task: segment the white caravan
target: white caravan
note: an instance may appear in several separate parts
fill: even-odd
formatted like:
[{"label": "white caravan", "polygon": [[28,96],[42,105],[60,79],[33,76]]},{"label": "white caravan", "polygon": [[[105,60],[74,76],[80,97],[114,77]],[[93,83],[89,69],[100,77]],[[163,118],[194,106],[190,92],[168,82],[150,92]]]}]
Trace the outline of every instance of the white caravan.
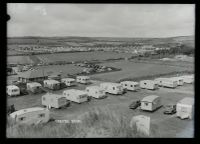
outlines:
[{"label": "white caravan", "polygon": [[88,96],[86,92],[82,90],[72,89],[67,90],[63,91],[63,95],[67,100],[78,103],[82,103],[83,102],[88,101]]},{"label": "white caravan", "polygon": [[176,112],[177,117],[180,117],[181,119],[185,119],[187,118],[192,119],[194,115],[194,98],[186,97],[184,98],[177,103],[176,108],[177,114]]},{"label": "white caravan", "polygon": [[161,101],[161,97],[160,97],[156,95],[152,95],[144,97],[141,101],[141,108],[142,110],[153,111],[157,109],[162,106]]},{"label": "white caravan", "polygon": [[185,76],[181,76],[179,77],[183,78],[184,83],[190,84],[194,82],[194,77],[189,75],[183,75]]},{"label": "white caravan", "polygon": [[104,91],[105,89],[105,92],[112,94],[123,94],[124,92],[124,90],[121,84],[117,83],[105,82],[106,83],[101,83],[100,86]]},{"label": "white caravan", "polygon": [[50,114],[48,109],[39,107],[34,107],[32,108],[22,109],[14,112],[9,115],[9,116],[17,122],[19,123],[28,124],[35,124],[44,123],[48,122],[50,118]]},{"label": "white caravan", "polygon": [[90,77],[88,76],[77,76],[76,81],[79,83],[84,84],[88,84],[92,81],[90,81]]},{"label": "white caravan", "polygon": [[106,95],[104,90],[101,90],[103,89],[98,86],[90,86],[85,89],[88,95],[89,96],[99,99],[100,98],[104,98]]},{"label": "white caravan", "polygon": [[153,80],[144,80],[140,81],[140,87],[146,89],[153,90],[158,89],[158,84]]},{"label": "white caravan", "polygon": [[170,79],[177,81],[178,85],[178,86],[182,86],[184,83],[184,79],[180,77],[171,77]]},{"label": "white caravan", "polygon": [[9,96],[16,96],[20,95],[20,88],[14,85],[11,85],[7,86],[7,87],[6,91]]},{"label": "white caravan", "polygon": [[131,90],[132,91],[136,91],[140,89],[139,83],[138,82],[128,81],[124,81],[120,82],[120,83],[124,89]]},{"label": "white caravan", "polygon": [[178,82],[175,80],[173,80],[169,78],[158,78],[154,80],[159,86],[167,87],[172,88],[176,88],[178,86]]},{"label": "white caravan", "polygon": [[49,108],[53,107],[54,108],[59,108],[63,107],[67,105],[67,99],[62,95],[55,94],[49,93],[48,93],[42,96],[42,105],[43,105]]},{"label": "white caravan", "polygon": [[64,78],[60,80],[62,81],[61,82],[65,84],[67,86],[75,86],[76,84],[76,80],[72,78]]}]

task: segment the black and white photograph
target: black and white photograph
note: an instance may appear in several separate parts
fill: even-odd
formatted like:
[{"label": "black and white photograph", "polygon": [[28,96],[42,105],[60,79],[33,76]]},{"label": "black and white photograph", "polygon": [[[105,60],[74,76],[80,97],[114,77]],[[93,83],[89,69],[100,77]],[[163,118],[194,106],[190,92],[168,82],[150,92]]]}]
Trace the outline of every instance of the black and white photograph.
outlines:
[{"label": "black and white photograph", "polygon": [[6,96],[6,117],[6,138],[13,138],[194,138],[195,132],[194,122],[195,118],[195,93],[194,89],[195,85],[195,4],[144,4],[84,3],[6,3],[8,17],[7,28]]}]

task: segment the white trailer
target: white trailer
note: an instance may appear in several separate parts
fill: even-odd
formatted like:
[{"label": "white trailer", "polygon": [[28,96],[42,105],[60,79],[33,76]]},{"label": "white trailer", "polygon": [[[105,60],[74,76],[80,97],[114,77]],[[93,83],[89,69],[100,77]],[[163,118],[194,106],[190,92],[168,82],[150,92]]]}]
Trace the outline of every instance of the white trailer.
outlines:
[{"label": "white trailer", "polygon": [[42,96],[42,105],[46,106],[46,107],[50,108],[54,107],[52,108],[59,108],[63,107],[67,105],[67,99],[62,95],[55,94],[49,93],[48,93]]},{"label": "white trailer", "polygon": [[176,88],[178,86],[178,82],[175,80],[173,80],[169,78],[158,78],[154,80],[159,86],[171,88]]},{"label": "white trailer", "polygon": [[9,85],[8,87],[7,85],[6,92],[8,95],[9,96],[16,96],[20,95],[20,88],[14,85]]},{"label": "white trailer", "polygon": [[84,84],[88,84],[92,81],[90,81],[90,77],[88,76],[77,76],[76,81],[79,83]]},{"label": "white trailer", "polygon": [[35,124],[44,123],[48,122],[50,118],[50,114],[48,109],[39,107],[34,107],[32,108],[22,109],[14,112],[9,115],[9,116],[17,122],[19,123],[28,124]]},{"label": "white trailer", "polygon": [[72,78],[64,78],[60,80],[62,81],[60,82],[65,83],[66,86],[75,86],[76,84],[76,80]]},{"label": "white trailer", "polygon": [[138,82],[130,81],[124,81],[120,82],[120,83],[124,89],[131,90],[132,91],[136,91],[140,89],[139,83]]},{"label": "white trailer", "polygon": [[140,81],[140,87],[146,89],[153,90],[158,89],[158,84],[153,80],[144,80]]},{"label": "white trailer", "polygon": [[117,94],[115,95],[119,94],[123,94],[124,92],[124,90],[121,84],[117,83],[105,82],[106,83],[101,83],[100,86],[105,92],[112,94]]},{"label": "white trailer", "polygon": [[44,87],[46,87],[53,90],[57,90],[60,89],[60,82],[52,79],[53,80],[45,80],[43,81],[44,85]]},{"label": "white trailer", "polygon": [[27,85],[27,90],[28,90],[34,93],[38,93],[42,91],[42,85],[40,83],[34,82],[30,82],[32,83],[27,83],[26,87]]},{"label": "white trailer", "polygon": [[144,97],[141,101],[141,108],[142,110],[153,111],[157,109],[162,106],[161,101],[161,97],[160,97],[156,95],[152,95]]},{"label": "white trailer", "polygon": [[180,77],[171,77],[170,79],[177,81],[178,86],[182,86],[184,83],[184,79]]},{"label": "white trailer", "polygon": [[88,96],[86,92],[82,90],[72,89],[67,90],[63,91],[63,95],[67,100],[78,103],[82,103],[83,102],[88,101]]},{"label": "white trailer", "polygon": [[99,99],[100,98],[104,98],[106,96],[105,92],[101,87],[97,86],[90,86],[85,89],[87,93],[88,96],[93,97]]},{"label": "white trailer", "polygon": [[185,119],[187,118],[192,119],[194,115],[194,98],[186,97],[184,98],[177,103],[176,108],[177,114],[176,112],[177,117],[180,117],[181,119]]},{"label": "white trailer", "polygon": [[190,84],[194,82],[194,77],[189,75],[183,75],[185,76],[181,76],[179,77],[183,78],[184,83]]}]

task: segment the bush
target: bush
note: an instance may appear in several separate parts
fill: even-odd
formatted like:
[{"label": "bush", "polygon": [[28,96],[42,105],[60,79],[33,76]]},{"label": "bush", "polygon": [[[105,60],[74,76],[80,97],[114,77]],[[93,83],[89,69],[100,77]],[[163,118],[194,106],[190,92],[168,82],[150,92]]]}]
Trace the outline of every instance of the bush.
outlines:
[{"label": "bush", "polygon": [[84,137],[146,137],[146,136],[142,134],[137,132],[135,127],[133,128],[129,127],[130,120],[124,117],[121,117],[110,111],[107,109],[97,108],[93,110],[90,110],[84,114],[80,116],[80,120],[82,120],[82,123],[73,123],[59,124],[54,122],[50,122],[45,124],[33,125],[17,124],[13,121],[10,119],[7,120],[7,137],[28,138],[34,138],[32,137],[41,138],[53,138],[53,137],[57,138]]}]

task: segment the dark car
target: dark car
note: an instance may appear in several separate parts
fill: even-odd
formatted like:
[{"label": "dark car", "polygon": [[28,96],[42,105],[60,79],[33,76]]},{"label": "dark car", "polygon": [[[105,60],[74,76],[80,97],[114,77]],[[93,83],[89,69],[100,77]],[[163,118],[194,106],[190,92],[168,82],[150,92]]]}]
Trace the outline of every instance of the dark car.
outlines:
[{"label": "dark car", "polygon": [[174,104],[169,104],[165,106],[164,109],[165,109],[163,113],[166,114],[175,114],[176,112],[176,105]]},{"label": "dark car", "polygon": [[136,100],[132,102],[129,106],[130,109],[135,109],[141,105],[141,101],[140,100]]}]

